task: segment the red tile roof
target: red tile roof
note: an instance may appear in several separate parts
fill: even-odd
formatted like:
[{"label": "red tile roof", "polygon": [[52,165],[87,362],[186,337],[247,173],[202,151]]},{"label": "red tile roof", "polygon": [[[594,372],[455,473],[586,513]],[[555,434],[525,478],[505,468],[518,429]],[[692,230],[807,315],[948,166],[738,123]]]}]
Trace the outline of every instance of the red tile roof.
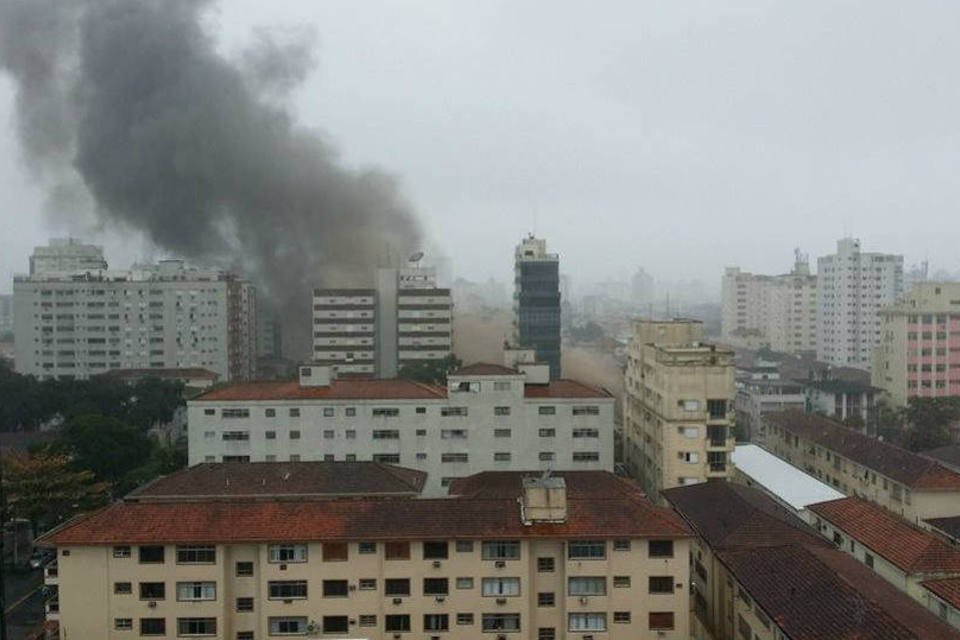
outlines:
[{"label": "red tile roof", "polygon": [[353,379],[333,380],[329,386],[302,386],[296,381],[240,383],[209,391],[197,397],[195,401],[246,401],[295,400],[358,400],[439,399],[446,398],[446,389],[437,386],[404,379]]},{"label": "red tile roof", "polygon": [[308,497],[373,496],[418,496],[422,490],[428,475],[422,471],[370,461],[344,462],[245,462],[201,463],[156,479],[129,494],[125,499],[141,501],[175,500],[182,501],[214,498],[244,499],[249,498],[292,499]]},{"label": "red tile roof", "polygon": [[768,424],[779,428],[831,450],[855,462],[893,479],[913,489],[926,490],[960,490],[960,474],[949,469],[936,462],[891,444],[863,434],[822,416],[793,411],[765,414],[764,419]]},{"label": "red tile roof", "polygon": [[459,376],[466,375],[488,376],[507,375],[522,375],[520,371],[502,365],[486,363],[475,363],[459,368],[453,375]]},{"label": "red tile roof", "polygon": [[760,608],[793,640],[960,640],[960,632],[946,624],[935,615],[851,556],[834,548],[806,545],[788,544],[784,546],[720,551],[717,556],[733,573],[738,583],[748,591]]},{"label": "red tile roof", "polygon": [[850,536],[908,574],[928,574],[960,573],[960,549],[954,548],[935,535],[911,525],[894,514],[879,506],[857,497],[847,497],[840,499],[809,505],[809,510],[843,530]]},{"label": "red tile roof", "polygon": [[955,608],[960,609],[960,578],[945,578],[947,579],[930,580],[920,583],[925,587],[940,598]]},{"label": "red tile roof", "polygon": [[560,399],[567,398],[573,399],[578,398],[613,398],[612,393],[601,387],[591,385],[568,379],[558,379],[544,385],[530,384],[525,385],[525,398],[556,398]]},{"label": "red tile roof", "polygon": [[293,501],[120,502],[78,518],[41,537],[39,543],[51,546],[161,543],[224,543],[345,540],[410,540],[436,538],[461,539],[496,538],[673,538],[691,535],[681,520],[652,505],[638,489],[634,496],[605,493],[602,488],[609,485],[606,472],[588,472],[597,475],[594,483],[585,478],[583,485],[595,484],[599,489],[568,499],[568,517],[565,523],[541,523],[523,526],[517,501],[520,487],[509,497],[482,498],[297,500]]}]

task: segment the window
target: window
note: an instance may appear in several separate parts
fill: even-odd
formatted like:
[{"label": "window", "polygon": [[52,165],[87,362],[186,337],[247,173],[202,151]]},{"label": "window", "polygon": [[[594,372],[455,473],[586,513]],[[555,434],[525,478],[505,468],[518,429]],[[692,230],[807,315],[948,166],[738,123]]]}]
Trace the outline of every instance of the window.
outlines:
[{"label": "window", "polygon": [[204,409],[204,415],[214,415],[216,414],[216,410],[215,409],[211,409],[207,408],[209,409]]},{"label": "window", "polygon": [[468,407],[441,407],[441,416],[447,417],[448,416],[455,416],[464,417],[468,416]]},{"label": "window", "polygon": [[132,582],[114,582],[114,594],[121,595],[132,594]]},{"label": "window", "polygon": [[322,555],[323,561],[344,561],[348,560],[348,543],[328,543],[324,542],[322,546]]},{"label": "window", "polygon": [[265,439],[270,440],[275,440],[276,438],[276,431],[274,430],[269,430],[265,431]]},{"label": "window", "polygon": [[332,407],[326,407],[324,408],[323,409],[323,417],[334,417],[335,413],[335,409]]},{"label": "window", "polygon": [[649,629],[654,630],[667,630],[674,629],[674,612],[650,612],[649,614],[648,623]]},{"label": "window", "polygon": [[606,613],[596,612],[598,613],[570,613],[568,619],[568,626],[570,631],[606,631]]},{"label": "window", "polygon": [[461,626],[472,625],[474,624],[474,617],[472,613],[457,613],[456,620],[456,624]]},{"label": "window", "polygon": [[424,631],[445,631],[449,630],[449,618],[448,614],[424,614],[423,621],[423,627]]},{"label": "window", "polygon": [[236,567],[235,574],[238,578],[239,577],[253,576],[253,562],[243,561],[237,561],[235,567]]},{"label": "window", "polygon": [[650,540],[648,544],[648,553],[649,557],[673,557],[673,540]]},{"label": "window", "polygon": [[652,594],[670,594],[674,593],[674,580],[672,576],[650,576],[648,579],[648,591]]},{"label": "window", "polygon": [[289,433],[289,439],[292,440],[299,440],[301,436],[301,434],[299,430],[291,430]]},{"label": "window", "polygon": [[556,640],[556,633],[555,628],[551,627],[539,627],[537,635],[537,640]]},{"label": "window", "polygon": [[322,628],[324,634],[348,632],[349,622],[348,616],[323,616],[322,621]]},{"label": "window", "polygon": [[348,597],[348,580],[323,580],[322,586],[323,590],[323,597]]},{"label": "window", "polygon": [[222,440],[227,441],[247,441],[250,439],[248,431],[226,431],[222,433]]},{"label": "window", "polygon": [[586,405],[584,406],[574,406],[572,409],[572,415],[576,416],[589,415],[599,415],[599,406],[593,405]]},{"label": "window", "polygon": [[410,580],[405,578],[389,578],[385,580],[385,595],[390,596],[410,596]]},{"label": "window", "polygon": [[511,459],[511,452],[494,452],[494,461],[499,462],[509,462]]},{"label": "window", "polygon": [[392,440],[399,439],[399,430],[377,429],[379,430],[373,430],[372,436],[374,440],[385,440],[387,439]]},{"label": "window", "polygon": [[469,457],[467,453],[441,453],[441,463],[464,463],[468,462]]},{"label": "window", "polygon": [[217,632],[216,618],[178,618],[177,625],[178,636],[214,636]]},{"label": "window", "polygon": [[539,428],[539,437],[546,438],[552,438],[556,436],[556,428]]},{"label": "window", "polygon": [[494,406],[494,416],[509,416],[511,413],[511,407],[507,406]]},{"label": "window", "polygon": [[300,408],[290,408],[288,412],[289,417],[300,417]]},{"label": "window", "polygon": [[145,564],[164,563],[164,546],[141,546],[139,549],[139,562]]},{"label": "window", "polygon": [[302,635],[306,633],[307,627],[307,618],[305,617],[271,617],[268,619],[269,625],[269,635]]},{"label": "window", "polygon": [[252,597],[237,597],[236,600],[236,612],[250,612],[254,610],[254,601]]},{"label": "window", "polygon": [[335,430],[325,430],[324,429],[323,434],[324,439],[331,439],[335,438]]},{"label": "window", "polygon": [[377,549],[376,542],[359,542],[358,545],[358,552],[361,554],[372,554],[376,553]]},{"label": "window", "polygon": [[216,599],[216,583],[212,582],[177,582],[177,601],[211,601]]},{"label": "window", "polygon": [[864,559],[865,563],[869,568],[873,569],[874,567],[874,557],[869,553],[865,553]]},{"label": "window", "polygon": [[254,631],[238,631],[236,635],[236,640],[254,640]]},{"label": "window", "polygon": [[423,542],[423,559],[446,559],[448,556],[448,543],[446,542],[426,541],[428,542]]},{"label": "window", "polygon": [[360,615],[358,618],[359,626],[364,627],[373,627],[377,625],[377,616],[372,614],[367,614],[365,615]]},{"label": "window", "polygon": [[538,415],[556,415],[556,406],[540,406],[538,409]]},{"label": "window", "polygon": [[572,577],[568,579],[568,594],[574,596],[597,596],[606,594],[606,577],[593,577],[579,576],[577,577]]},{"label": "window", "polygon": [[268,408],[266,409],[265,410],[265,417],[275,417],[276,415],[276,409],[272,408]]},{"label": "window", "polygon": [[483,578],[481,585],[481,592],[483,596],[494,596],[498,597],[509,596],[516,596],[520,595],[520,577],[494,577],[492,578]]},{"label": "window", "polygon": [[573,438],[599,438],[599,430],[594,428],[574,428],[572,434]]},{"label": "window", "polygon": [[555,606],[555,592],[541,592],[537,594],[537,605],[540,607],[551,607]]},{"label": "window", "polygon": [[114,618],[114,630],[132,630],[133,626],[131,618]]},{"label": "window", "polygon": [[148,600],[152,601],[165,599],[165,582],[141,582],[139,585],[139,596],[141,600]]},{"label": "window", "polygon": [[511,438],[512,434],[511,429],[503,428],[499,428],[494,430],[494,438]]},{"label": "window", "polygon": [[350,430],[346,430],[344,434],[346,439],[356,439],[356,431],[352,429],[348,429]]},{"label": "window", "polygon": [[[464,429],[441,429],[441,439],[467,439],[469,433]],[[425,436],[425,430],[424,433]]]},{"label": "window", "polygon": [[460,540],[456,542],[456,551],[460,553],[469,552],[473,552],[473,541],[468,541]]},{"label": "window", "polygon": [[428,596],[447,595],[449,592],[448,578],[423,578],[423,595]]},{"label": "window", "polygon": [[613,622],[616,624],[629,624],[631,621],[631,612],[627,611],[617,611],[613,613]]},{"label": "window", "polygon": [[268,581],[268,598],[272,600],[305,599],[307,596],[307,581],[303,580],[291,580],[287,581]]},{"label": "window", "polygon": [[268,547],[269,563],[299,563],[307,561],[307,544],[284,544],[282,545],[271,545]]},{"label": "window", "polygon": [[140,635],[143,636],[166,635],[166,618],[140,618]]},{"label": "window", "polygon": [[683,437],[692,439],[696,439],[699,435],[699,431],[698,427],[688,426],[682,426],[678,428],[678,433]]},{"label": "window", "polygon": [[599,452],[573,452],[572,457],[573,462],[586,462],[599,461]]},{"label": "window", "polygon": [[410,631],[410,616],[405,614],[401,615],[385,615],[385,624],[384,629],[388,632],[406,632]]},{"label": "window", "polygon": [[627,539],[615,539],[613,543],[613,547],[614,551],[630,551],[631,547],[631,540]]},{"label": "window", "polygon": [[345,408],[345,416],[350,417],[355,417],[356,415],[356,408],[354,407],[349,407]]},{"label": "window", "polygon": [[374,454],[372,457],[373,461],[376,462],[390,464],[399,464],[400,460],[399,454]]},{"label": "window", "polygon": [[579,560],[604,559],[606,556],[606,542],[602,540],[587,540],[575,541],[568,542],[568,558]]},{"label": "window", "polygon": [[225,419],[245,418],[249,418],[249,409],[239,409],[235,408],[233,409],[222,409],[221,413],[221,417]]},{"label": "window", "polygon": [[210,545],[187,545],[185,546],[177,546],[176,551],[178,564],[215,564],[216,560],[216,551],[214,546]]},{"label": "window", "polygon": [[384,542],[386,560],[409,560],[410,556],[410,547],[409,542]]},{"label": "window", "polygon": [[423,437],[427,435],[427,430],[425,429],[418,429],[415,431],[415,435],[419,437]]},{"label": "window", "polygon": [[456,580],[456,589],[472,589],[474,586],[474,579],[471,577],[457,577]]},{"label": "window", "polygon": [[631,588],[631,576],[613,576],[613,588]]},{"label": "window", "polygon": [[519,541],[484,541],[482,544],[482,559],[487,560],[516,560],[520,558],[520,545]]},{"label": "window", "polygon": [[363,578],[358,580],[358,586],[359,590],[376,590],[377,586],[376,587],[377,581],[373,578]]},{"label": "window", "polygon": [[552,557],[537,557],[537,571],[543,573],[555,572],[555,559]]},{"label": "window", "polygon": [[112,554],[114,558],[129,558],[131,555],[131,546],[114,546],[113,549],[113,554]]},{"label": "window", "polygon": [[395,417],[399,415],[399,408],[373,408],[372,413],[373,417]]},{"label": "window", "polygon": [[520,631],[520,614],[516,613],[484,613],[482,616],[482,629],[484,632],[493,631],[501,631],[516,632]]}]

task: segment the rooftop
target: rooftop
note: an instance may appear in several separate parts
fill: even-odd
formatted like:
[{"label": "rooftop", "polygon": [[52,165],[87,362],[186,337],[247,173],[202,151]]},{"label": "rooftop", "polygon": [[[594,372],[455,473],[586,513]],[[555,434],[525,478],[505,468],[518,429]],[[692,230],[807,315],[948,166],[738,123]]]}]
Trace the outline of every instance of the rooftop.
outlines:
[{"label": "rooftop", "polygon": [[866,393],[878,391],[878,389],[867,383],[851,380],[831,379],[825,380],[809,380],[804,382],[805,386],[829,393],[850,395]]},{"label": "rooftop", "polygon": [[953,444],[921,452],[920,455],[937,461],[945,465],[956,468],[960,468],[960,444]]},{"label": "rooftop", "polygon": [[610,492],[610,486],[621,487],[623,482],[608,472],[594,471],[571,483],[581,487],[567,497],[567,520],[562,523],[541,523],[525,526],[520,518],[521,477],[514,475],[515,489],[507,495],[450,497],[435,499],[362,499],[273,501],[119,502],[95,512],[74,519],[41,537],[38,543],[49,546],[160,543],[172,544],[374,540],[572,538],[673,538],[690,536],[689,530],[672,511],[652,505],[639,490]]},{"label": "rooftop", "polygon": [[960,573],[960,551],[935,535],[917,528],[886,509],[857,497],[847,497],[812,505],[809,510],[835,525],[907,574],[944,573]]},{"label": "rooftop", "polygon": [[923,581],[921,584],[941,599],[955,608],[960,609],[960,578],[947,578],[943,579]]},{"label": "rooftop", "polygon": [[456,376],[467,376],[471,375],[478,376],[497,376],[508,375],[512,376],[523,375],[520,371],[499,364],[481,363],[475,363],[462,367],[452,374]]},{"label": "rooftop", "polygon": [[737,470],[744,473],[778,499],[798,511],[811,504],[841,498],[845,495],[829,485],[802,471],[773,454],[754,444],[737,445],[732,455],[732,459]]},{"label": "rooftop", "polygon": [[934,461],[894,445],[863,434],[822,416],[793,411],[765,414],[764,419],[767,424],[781,428],[800,437],[813,442],[855,462],[899,482],[912,489],[927,490],[960,490],[960,474],[949,469]]},{"label": "rooftop", "polygon": [[944,533],[955,540],[960,540],[960,515],[956,516],[939,518],[933,518],[925,520],[926,523]]},{"label": "rooftop", "polygon": [[418,496],[426,481],[426,472],[374,462],[225,462],[221,463],[201,463],[159,478],[133,491],[126,499],[130,501],[188,501],[210,499],[291,499],[354,496]]}]

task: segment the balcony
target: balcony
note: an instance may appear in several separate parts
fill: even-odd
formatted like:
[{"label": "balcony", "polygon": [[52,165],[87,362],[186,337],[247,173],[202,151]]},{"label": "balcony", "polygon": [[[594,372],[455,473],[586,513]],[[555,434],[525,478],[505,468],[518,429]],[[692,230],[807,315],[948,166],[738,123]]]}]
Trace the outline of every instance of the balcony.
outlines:
[{"label": "balcony", "polygon": [[44,585],[58,585],[58,570],[57,563],[53,562],[46,567],[44,571]]}]

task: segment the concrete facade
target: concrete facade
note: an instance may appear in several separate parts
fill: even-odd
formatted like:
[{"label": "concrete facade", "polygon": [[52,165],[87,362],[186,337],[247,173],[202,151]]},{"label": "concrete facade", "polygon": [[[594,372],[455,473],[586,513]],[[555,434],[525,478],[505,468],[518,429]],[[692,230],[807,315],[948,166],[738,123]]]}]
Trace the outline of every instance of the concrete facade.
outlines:
[{"label": "concrete facade", "polygon": [[561,299],[558,255],[547,253],[546,240],[536,238],[531,234],[515,248],[514,341],[516,345],[534,348],[538,360],[549,364],[551,378],[561,377]]}]

